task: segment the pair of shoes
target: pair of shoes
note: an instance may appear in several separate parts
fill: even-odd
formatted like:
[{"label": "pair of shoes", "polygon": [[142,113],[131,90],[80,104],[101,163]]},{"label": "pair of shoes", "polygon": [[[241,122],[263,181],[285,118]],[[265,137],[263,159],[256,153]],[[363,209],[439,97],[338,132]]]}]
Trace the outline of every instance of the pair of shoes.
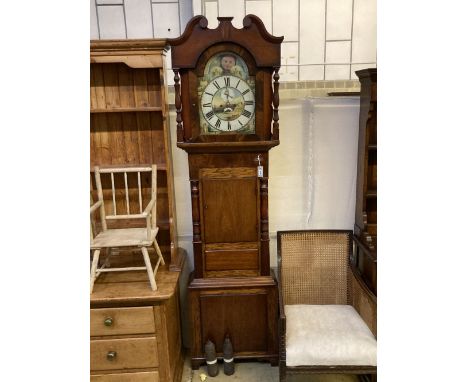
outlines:
[{"label": "pair of shoes", "polygon": [[[207,367],[208,375],[213,378],[219,374],[215,345],[209,339],[205,345],[205,352]],[[228,376],[234,374],[234,365],[233,350],[231,342],[228,336],[226,336],[223,346],[224,372]]]}]

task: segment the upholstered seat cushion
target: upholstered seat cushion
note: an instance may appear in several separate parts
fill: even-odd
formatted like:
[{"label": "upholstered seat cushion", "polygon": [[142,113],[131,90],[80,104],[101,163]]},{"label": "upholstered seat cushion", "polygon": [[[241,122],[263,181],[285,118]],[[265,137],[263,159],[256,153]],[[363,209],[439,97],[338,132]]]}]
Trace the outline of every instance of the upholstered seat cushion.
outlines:
[{"label": "upholstered seat cushion", "polygon": [[285,305],[286,323],[286,366],[336,365],[351,365],[376,366],[376,352],[377,347],[376,340],[372,333],[354,308],[348,305]]}]

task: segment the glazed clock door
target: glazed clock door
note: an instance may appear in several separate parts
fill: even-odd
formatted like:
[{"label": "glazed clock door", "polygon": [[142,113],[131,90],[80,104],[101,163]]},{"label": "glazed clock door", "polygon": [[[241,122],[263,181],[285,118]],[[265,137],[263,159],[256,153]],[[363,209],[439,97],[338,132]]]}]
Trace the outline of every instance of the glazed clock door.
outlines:
[{"label": "glazed clock door", "polygon": [[234,274],[255,275],[259,274],[259,204],[258,179],[254,168],[229,168],[227,169],[203,169],[201,180],[201,208],[203,216],[204,254],[205,276],[210,277],[222,277]]}]

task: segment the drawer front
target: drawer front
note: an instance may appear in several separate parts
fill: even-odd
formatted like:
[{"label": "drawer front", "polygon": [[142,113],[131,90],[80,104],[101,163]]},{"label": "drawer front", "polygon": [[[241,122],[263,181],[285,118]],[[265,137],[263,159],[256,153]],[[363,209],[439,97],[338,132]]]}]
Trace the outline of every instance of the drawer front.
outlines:
[{"label": "drawer front", "polygon": [[145,338],[111,339],[107,340],[91,340],[91,357],[90,362],[92,371],[107,370],[132,369],[157,367],[158,363],[157,346],[155,337],[147,337]]},{"label": "drawer front", "polygon": [[151,307],[132,307],[130,308],[96,309],[91,309],[90,316],[90,332],[91,336],[121,335],[130,334],[139,334],[154,333],[155,331],[153,308]]},{"label": "drawer front", "polygon": [[92,375],[90,379],[93,382],[159,382],[159,373],[156,371],[152,372],[129,373],[117,374],[110,374]]}]

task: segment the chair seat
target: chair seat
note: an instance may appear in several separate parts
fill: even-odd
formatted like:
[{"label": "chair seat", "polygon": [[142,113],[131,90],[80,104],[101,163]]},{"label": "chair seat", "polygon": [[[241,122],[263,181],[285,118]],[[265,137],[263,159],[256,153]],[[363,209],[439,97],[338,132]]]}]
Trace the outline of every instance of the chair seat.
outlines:
[{"label": "chair seat", "polygon": [[110,229],[99,233],[94,239],[91,244],[91,248],[94,249],[114,247],[139,246],[151,246],[154,241],[159,229],[157,226],[156,229],[151,229],[151,240],[148,240],[147,232],[147,228],[136,228],[114,229]]},{"label": "chair seat", "polygon": [[375,337],[354,308],[349,305],[285,305],[286,323],[286,366],[316,366],[347,365],[376,366],[377,350],[377,343]]}]

